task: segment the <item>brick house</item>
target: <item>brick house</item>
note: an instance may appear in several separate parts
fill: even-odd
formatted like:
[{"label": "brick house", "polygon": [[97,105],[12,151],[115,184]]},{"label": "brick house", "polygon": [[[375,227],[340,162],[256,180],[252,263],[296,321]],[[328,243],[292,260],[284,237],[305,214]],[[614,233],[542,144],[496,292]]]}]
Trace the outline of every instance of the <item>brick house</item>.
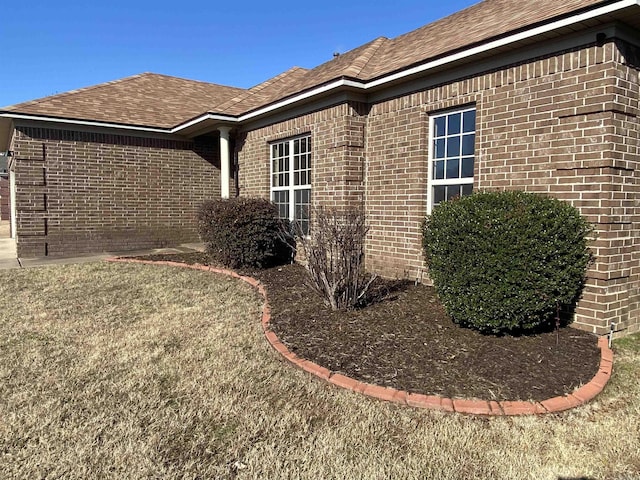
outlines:
[{"label": "brick house", "polygon": [[397,38],[378,38],[312,69],[295,68],[247,90],[148,73],[0,109],[0,150],[12,150],[13,200],[18,256],[67,255],[81,252],[162,246],[197,240],[194,212],[201,200],[214,196],[263,196],[277,203],[282,215],[305,222],[306,205],[362,205],[372,225],[367,244],[367,268],[384,275],[415,278],[424,272],[419,225],[435,205],[450,197],[481,189],[518,189],[549,194],[573,203],[595,226],[599,236],[593,245],[597,258],[576,311],[575,326],[602,334],[612,321],[628,333],[640,330],[640,185],[639,128],[640,2],[636,0],[537,0],[487,0]]}]

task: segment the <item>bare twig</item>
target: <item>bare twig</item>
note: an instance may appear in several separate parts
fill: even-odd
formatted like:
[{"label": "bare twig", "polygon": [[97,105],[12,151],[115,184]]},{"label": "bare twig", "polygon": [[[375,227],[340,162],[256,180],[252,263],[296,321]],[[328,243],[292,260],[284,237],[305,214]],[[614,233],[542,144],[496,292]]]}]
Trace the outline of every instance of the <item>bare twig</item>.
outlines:
[{"label": "bare twig", "polygon": [[348,309],[362,303],[369,288],[377,276],[367,275],[364,269],[364,244],[368,229],[364,213],[357,209],[338,210],[319,207],[314,210],[312,229],[310,236],[298,235],[298,240],[303,246],[306,257],[311,287],[320,293],[332,309]]}]

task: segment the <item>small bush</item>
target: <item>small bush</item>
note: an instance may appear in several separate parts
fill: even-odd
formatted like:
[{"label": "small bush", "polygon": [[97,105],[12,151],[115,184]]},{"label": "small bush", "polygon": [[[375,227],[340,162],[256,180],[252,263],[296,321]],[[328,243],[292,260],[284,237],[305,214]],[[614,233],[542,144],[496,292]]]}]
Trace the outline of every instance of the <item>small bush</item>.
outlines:
[{"label": "small bush", "polygon": [[231,268],[250,267],[262,268],[284,262],[290,258],[290,248],[282,239],[281,232],[287,228],[284,221],[279,218],[277,208],[268,200],[257,198],[212,199],[201,205],[198,214],[198,224],[200,237],[206,245],[207,251],[214,261]]},{"label": "small bush", "polygon": [[364,246],[368,228],[364,213],[358,209],[337,210],[320,207],[313,209],[313,221],[310,236],[300,236],[306,258],[311,287],[321,294],[327,304],[334,310],[354,308],[363,302],[368,289],[376,276],[366,274],[364,267]]},{"label": "small bush", "polygon": [[558,309],[574,304],[580,294],[591,255],[586,241],[593,229],[574,207],[556,199],[518,191],[476,194],[440,204],[426,220],[423,229],[423,245],[427,264],[438,295],[452,318],[458,323],[474,327],[481,331],[496,333],[530,329],[549,324],[556,318]]}]

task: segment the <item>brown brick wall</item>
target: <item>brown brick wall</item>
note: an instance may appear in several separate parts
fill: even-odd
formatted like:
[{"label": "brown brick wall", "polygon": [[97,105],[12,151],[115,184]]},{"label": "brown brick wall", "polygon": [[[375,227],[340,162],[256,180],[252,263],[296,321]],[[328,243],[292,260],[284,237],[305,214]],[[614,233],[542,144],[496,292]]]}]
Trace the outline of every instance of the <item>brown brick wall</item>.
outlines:
[{"label": "brown brick wall", "polygon": [[10,218],[10,189],[9,180],[8,176],[2,176],[0,179],[0,220],[8,221]]},{"label": "brown brick wall", "polygon": [[366,204],[372,227],[367,251],[368,268],[388,276],[419,276],[424,270],[420,239],[420,225],[425,214],[428,159],[428,117],[430,113],[475,103],[477,110],[475,189],[516,189],[549,194],[573,203],[596,227],[598,238],[592,244],[598,260],[591,270],[584,296],[577,309],[576,326],[604,334],[612,320],[627,332],[638,330],[640,323],[638,303],[640,252],[640,216],[638,116],[638,71],[626,65],[619,44],[612,42],[600,47],[595,45],[444,85],[373,105],[367,121],[367,149]]},{"label": "brown brick wall", "polygon": [[310,133],[312,142],[312,203],[330,206],[341,206],[346,204],[361,205],[364,193],[363,182],[364,162],[365,106],[356,102],[340,105],[283,122],[255,129],[248,128],[238,133],[236,141],[239,167],[240,195],[269,198],[270,192],[270,160],[269,143],[273,141]]},{"label": "brown brick wall", "polygon": [[168,246],[198,240],[194,214],[199,204],[206,199],[220,196],[217,140],[212,137],[189,141],[181,141],[17,126],[14,137],[18,250],[19,257],[76,255],[87,252],[112,251]]},{"label": "brown brick wall", "polygon": [[240,195],[269,197],[269,142],[311,132],[313,148],[313,202],[331,205],[358,204],[364,199],[371,227],[367,244],[367,268],[389,277],[419,277],[428,282],[421,251],[421,224],[426,213],[429,127],[429,115],[446,109],[474,104],[477,110],[475,189],[516,189],[549,194],[573,203],[594,225],[598,235],[592,246],[598,259],[589,273],[588,283],[576,313],[576,326],[603,334],[612,320],[627,333],[639,330],[640,246],[639,218],[640,212],[638,114],[638,71],[625,63],[624,53],[633,49],[617,41],[600,46],[593,45],[538,59],[372,104],[346,103],[269,126],[245,130],[238,135],[237,150],[240,167]]}]

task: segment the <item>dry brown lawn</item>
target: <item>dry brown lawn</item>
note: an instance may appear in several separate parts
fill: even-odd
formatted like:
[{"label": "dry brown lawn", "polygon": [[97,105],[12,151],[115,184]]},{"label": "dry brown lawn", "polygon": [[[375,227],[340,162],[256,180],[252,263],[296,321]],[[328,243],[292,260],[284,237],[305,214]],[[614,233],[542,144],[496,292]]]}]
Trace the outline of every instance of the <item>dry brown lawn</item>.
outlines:
[{"label": "dry brown lawn", "polygon": [[33,479],[37,478],[200,479],[234,478],[243,479],[543,479],[574,478],[617,479],[640,478],[640,335],[618,343],[613,381],[594,402],[570,412],[551,416],[490,419],[411,409],[370,399],[329,385],[287,364],[270,348],[262,335],[259,319],[261,300],[249,286],[231,279],[199,271],[150,265],[97,263],[0,272],[0,478]]}]

